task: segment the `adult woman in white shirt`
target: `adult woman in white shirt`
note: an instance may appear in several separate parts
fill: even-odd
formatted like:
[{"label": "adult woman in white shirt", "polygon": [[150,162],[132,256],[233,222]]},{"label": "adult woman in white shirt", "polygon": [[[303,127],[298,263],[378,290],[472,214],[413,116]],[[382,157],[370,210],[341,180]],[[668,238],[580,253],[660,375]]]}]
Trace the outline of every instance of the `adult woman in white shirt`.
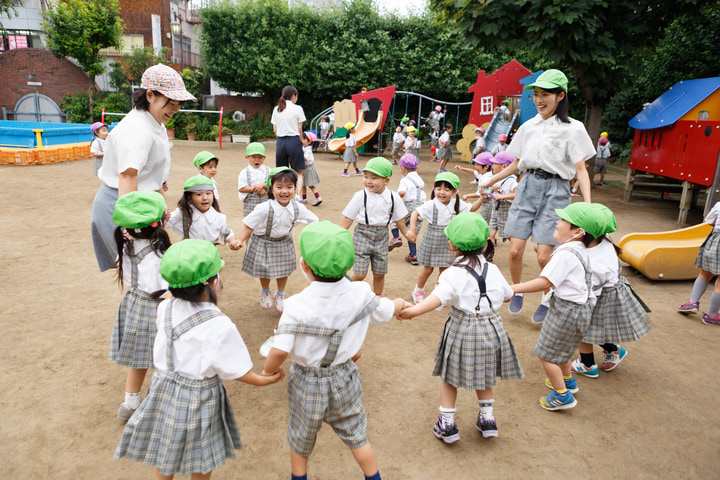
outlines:
[{"label": "adult woman in white shirt", "polygon": [[94,249],[99,268],[103,271],[114,268],[117,254],[113,233],[116,227],[111,218],[115,203],[120,196],[132,191],[164,191],[163,186],[168,177],[170,166],[170,145],[164,125],[180,108],[184,100],[197,100],[185,88],[184,82],[178,73],[166,65],[159,64],[149,68],[143,73],[141,87],[133,93],[133,108],[113,130],[106,140],[104,163],[97,175],[103,182],[93,202],[91,228]]},{"label": "adult woman in white shirt", "polygon": [[292,168],[298,174],[297,191],[301,191],[303,183],[303,172],[305,168],[305,163],[301,138],[303,130],[302,125],[306,119],[303,108],[296,104],[298,96],[298,91],[295,87],[288,85],[283,88],[282,94],[272,112],[271,122],[277,139],[276,148],[276,167],[285,166]]}]

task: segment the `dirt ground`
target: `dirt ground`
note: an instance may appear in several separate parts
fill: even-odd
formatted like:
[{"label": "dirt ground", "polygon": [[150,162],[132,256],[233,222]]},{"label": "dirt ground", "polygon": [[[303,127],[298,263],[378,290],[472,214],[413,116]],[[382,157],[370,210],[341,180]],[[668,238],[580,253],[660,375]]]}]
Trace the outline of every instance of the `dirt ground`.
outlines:
[{"label": "dirt ground", "polygon": [[[499,382],[494,395],[500,438],[483,440],[474,427],[477,411],[474,393],[459,392],[457,421],[462,441],[447,447],[430,433],[439,411],[439,379],[431,376],[434,354],[447,312],[433,312],[416,320],[370,328],[360,364],[371,440],[384,479],[496,478],[720,478],[720,417],[715,409],[720,392],[716,367],[720,364],[720,329],[703,325],[697,316],[682,317],[674,309],[689,298],[692,282],[650,282],[626,266],[623,272],[650,307],[656,328],[642,341],[625,345],[630,354],[620,367],[595,379],[579,378],[578,407],[566,412],[546,412],[537,405],[538,398],[547,393],[540,363],[532,351],[540,328],[529,322],[540,295],[528,295],[524,312],[512,316],[504,305],[500,310],[525,372],[524,380]],[[0,280],[4,286],[0,301],[0,369],[0,477],[7,479],[105,479],[152,478],[153,468],[126,460],[112,459],[124,425],[115,415],[123,397],[125,370],[107,359],[109,339],[121,295],[112,272],[99,273],[93,254],[89,226],[92,202],[99,185],[90,159],[44,166],[0,168],[5,188],[0,192],[2,237]],[[285,383],[262,388],[226,381],[245,449],[212,474],[214,479],[289,479],[290,464],[286,439],[287,404]],[[276,325],[280,314],[261,310],[258,303],[259,282],[240,272],[243,253],[224,249],[224,290],[218,305],[238,326],[259,372],[263,360],[257,350]],[[212,143],[175,141],[169,185],[172,204],[180,196],[183,183],[194,171],[191,160],[200,149],[210,149],[221,156],[219,171],[220,204],[236,233],[242,229],[242,206],[235,193],[239,171],[246,166],[243,145],[225,145],[221,151]],[[622,203],[623,169],[611,166],[610,185],[593,189],[593,199],[609,206],[619,219],[616,240],[629,232],[676,230],[678,199],[634,198],[630,204]],[[323,205],[313,209],[320,218],[340,222],[342,210],[354,192],[362,188],[360,177],[341,178],[342,163],[332,154],[316,154]],[[329,428],[323,428],[310,461],[310,476],[316,479],[363,478],[350,453]],[[392,252],[384,296],[409,298],[419,269],[403,261],[407,246]],[[430,186],[438,164],[428,162],[426,150],[421,153],[420,173]],[[524,279],[534,278],[539,271],[530,245],[524,258]],[[292,296],[307,285],[299,270],[290,277],[287,292]],[[508,244],[500,243],[495,259],[508,280],[507,260]],[[462,174],[461,194],[474,190],[470,176]],[[690,213],[689,223],[701,222],[700,208]],[[268,145],[269,166],[274,166],[274,147]],[[390,184],[395,189],[401,177],[398,169]],[[709,291],[701,305],[708,306]]]}]

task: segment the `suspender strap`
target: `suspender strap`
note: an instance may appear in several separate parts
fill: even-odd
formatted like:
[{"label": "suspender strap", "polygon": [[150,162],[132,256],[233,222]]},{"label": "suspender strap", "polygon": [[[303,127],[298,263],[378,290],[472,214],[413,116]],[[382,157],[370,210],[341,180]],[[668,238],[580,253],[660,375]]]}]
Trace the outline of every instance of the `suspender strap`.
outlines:
[{"label": "suspender strap", "polygon": [[433,203],[433,212],[432,223],[433,225],[437,225],[438,219],[438,211],[436,206],[434,202]]},{"label": "suspender strap", "polygon": [[488,264],[486,262],[483,269],[481,276],[472,268],[467,264],[462,266],[466,271],[474,277],[478,284],[480,292],[480,296],[477,304],[475,308],[476,314],[479,314],[480,308],[480,304],[483,298],[485,298],[489,304],[490,308],[494,310],[491,300],[487,294],[485,277],[486,278],[488,268]]},{"label": "suspender strap", "polygon": [[[274,220],[274,210],[271,203],[267,201],[268,205],[268,218],[266,228],[266,232],[264,236],[271,239],[272,227]],[[291,224],[290,229],[291,231],[296,223],[297,219],[299,215],[299,208],[296,201],[293,199],[291,203],[293,207],[294,217]],[[227,232],[229,234],[229,227]]]},{"label": "suspender strap", "polygon": [[588,290],[588,296],[592,295],[592,272],[589,265],[578,251],[573,248],[568,248],[568,250],[572,252],[578,259],[582,265],[585,270],[585,278]]},{"label": "suspender strap", "polygon": [[202,310],[190,316],[173,328],[172,325],[172,308],[176,299],[172,299],[167,306],[165,317],[165,331],[167,338],[166,358],[168,371],[174,371],[173,352],[173,341],[189,330],[215,317],[222,316],[219,311],[210,309]]},{"label": "suspender strap", "polygon": [[416,188],[416,200],[417,202],[421,202],[421,194],[422,190],[416,181],[415,181],[410,177],[406,177]]},{"label": "suspender strap", "polygon": [[134,248],[134,243],[129,243],[127,247],[126,252],[129,257],[131,261],[131,287],[138,287],[138,266],[141,262],[152,250],[152,246],[148,245],[135,255]]},{"label": "suspender strap", "polygon": [[248,186],[252,186],[252,182],[250,169],[249,168],[246,170]]},{"label": "suspender strap", "polygon": [[330,342],[325,355],[321,363],[321,367],[325,368],[331,365],[336,356],[338,348],[345,332],[348,328],[369,315],[379,305],[380,299],[376,297],[369,302],[362,309],[345,328],[339,330],[326,327],[307,325],[281,325],[277,330],[276,335],[283,334],[306,335],[320,337],[330,337]]},{"label": "suspender strap", "polygon": [[[367,192],[364,188],[363,193],[364,197],[363,202],[365,218],[366,225],[370,226],[367,210]],[[390,223],[394,212],[394,195],[390,191],[391,200],[391,204],[390,213],[386,225],[387,227]]]}]

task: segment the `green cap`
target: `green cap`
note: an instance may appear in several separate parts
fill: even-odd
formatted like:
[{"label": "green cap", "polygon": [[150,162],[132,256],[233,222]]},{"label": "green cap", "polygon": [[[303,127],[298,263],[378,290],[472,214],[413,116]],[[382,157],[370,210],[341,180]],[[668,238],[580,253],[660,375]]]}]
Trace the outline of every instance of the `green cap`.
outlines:
[{"label": "green cap", "polygon": [[453,173],[449,172],[442,172],[435,176],[434,183],[442,181],[449,183],[456,191],[460,184],[460,180],[458,176]]},{"label": "green cap", "polygon": [[200,174],[189,178],[184,185],[184,191],[199,192],[213,190],[214,186],[212,180],[208,177]]},{"label": "green cap", "polygon": [[268,188],[271,188],[272,178],[276,174],[285,170],[292,170],[288,167],[286,166],[282,166],[280,167],[276,167],[270,170],[270,171],[266,180],[266,184]]},{"label": "green cap", "polygon": [[506,99],[502,101],[502,104],[506,105],[506,106],[510,104],[509,100]]},{"label": "green cap", "polygon": [[184,288],[201,284],[218,273],[225,263],[220,257],[218,249],[209,241],[197,239],[186,239],[170,246],[161,259],[159,271],[163,279],[167,281],[170,288]]},{"label": "green cap", "polygon": [[246,156],[256,155],[260,155],[265,156],[266,152],[264,145],[258,142],[252,142],[247,145],[246,150]]},{"label": "green cap", "polygon": [[610,209],[604,205],[599,203],[592,203],[591,206],[593,209],[595,211],[605,219],[605,227],[602,234],[607,234],[615,232],[617,229],[617,224],[616,217]]},{"label": "green cap", "polygon": [[363,171],[368,171],[377,175],[384,178],[388,178],[392,176],[393,172],[393,167],[391,163],[386,159],[382,157],[376,157],[369,160],[365,166]]},{"label": "green cap", "polygon": [[401,122],[406,123],[411,119],[407,116],[403,116],[405,117],[402,117]]},{"label": "green cap", "polygon": [[307,225],[300,234],[298,242],[302,258],[316,275],[327,278],[341,278],[353,266],[355,258],[352,236],[348,230],[326,220]]},{"label": "green cap", "polygon": [[219,160],[216,156],[210,152],[206,151],[201,151],[195,156],[194,161],[194,166],[199,167],[203,165],[211,160]]},{"label": "green cap", "polygon": [[472,251],[483,247],[486,243],[489,236],[489,227],[487,223],[480,214],[471,212],[461,212],[454,216],[450,223],[443,231],[452,244],[462,251]]},{"label": "green cap", "polygon": [[534,83],[528,85],[524,88],[525,90],[532,89],[536,86],[545,90],[549,90],[560,87],[567,93],[568,80],[564,73],[556,69],[550,69],[541,74]]},{"label": "green cap", "polygon": [[121,227],[135,229],[146,227],[162,219],[165,211],[165,201],[163,196],[159,193],[154,191],[146,192],[133,191],[119,197],[115,205],[112,218],[114,223]]},{"label": "green cap", "polygon": [[581,228],[587,233],[596,238],[600,237],[605,233],[606,221],[606,217],[597,210],[592,204],[584,202],[575,202],[563,209],[555,209],[555,213],[562,219],[567,221]]}]

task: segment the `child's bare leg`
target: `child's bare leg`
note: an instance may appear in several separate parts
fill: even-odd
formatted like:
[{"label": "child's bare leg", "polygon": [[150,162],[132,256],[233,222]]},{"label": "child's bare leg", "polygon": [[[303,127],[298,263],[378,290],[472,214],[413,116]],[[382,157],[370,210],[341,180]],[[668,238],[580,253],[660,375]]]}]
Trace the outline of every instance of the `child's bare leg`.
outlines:
[{"label": "child's bare leg", "polygon": [[[211,478],[212,470],[206,474],[198,473],[191,473],[191,480],[208,480]],[[170,475],[168,476],[160,474],[160,469],[156,467],[155,476],[155,480],[172,480],[174,477],[174,475]]]},{"label": "child's bare leg", "polygon": [[[563,369],[561,365],[549,362],[540,358],[541,363],[544,370],[553,387],[556,391],[566,389],[563,377]],[[565,364],[568,370],[567,375],[570,375],[569,364]]]},{"label": "child's bare leg", "polygon": [[174,475],[168,475],[170,476],[162,475],[160,473],[160,469],[158,468],[156,468],[155,473],[155,480],[172,480],[174,477]]},{"label": "child's bare leg", "polygon": [[442,382],[440,391],[441,403],[441,407],[450,409],[455,408],[456,401],[457,395],[457,388],[450,384]]},{"label": "child's bare leg", "polygon": [[[303,197],[306,197],[307,195],[307,187],[303,186],[301,190],[301,195],[302,193]],[[312,187],[311,188],[312,190]]]},{"label": "child's bare leg", "polygon": [[527,240],[514,237],[510,237],[510,246],[508,262],[511,278],[513,283],[520,283],[522,280],[523,263],[522,262]]},{"label": "child's bare leg", "polygon": [[351,276],[352,281],[362,281],[366,278],[367,274],[368,273],[363,274],[353,273]]},{"label": "child's bare leg", "polygon": [[383,275],[373,274],[373,289],[377,296],[378,295],[382,295],[382,292],[384,287],[385,275]]},{"label": "child's bare leg", "polygon": [[364,475],[369,477],[375,475],[378,471],[378,469],[375,455],[370,443],[368,442],[363,446],[356,449],[351,449],[352,454],[362,470]]},{"label": "child's bare leg", "polygon": [[353,167],[356,171],[359,170],[357,164],[357,162],[352,162],[352,165]]},{"label": "child's bare leg", "polygon": [[490,230],[489,237],[489,241],[494,243],[495,242],[495,238],[497,233],[497,229],[493,229],[495,230]]},{"label": "child's bare leg", "polygon": [[296,172],[298,177],[297,185],[296,187],[296,191],[298,190],[302,190],[303,188],[303,170],[300,170]]},{"label": "child's bare leg", "polygon": [[298,476],[302,476],[307,474],[308,457],[304,457],[297,454],[291,451],[290,453],[291,457],[291,471],[293,475]]},{"label": "child's bare leg", "polygon": [[489,400],[493,398],[493,388],[489,387],[483,390],[476,390],[476,395],[478,400]]},{"label": "child's bare leg", "polygon": [[417,284],[417,288],[422,289],[423,289],[428,279],[431,275],[433,272],[434,267],[423,266],[423,268],[420,272],[418,278]]},{"label": "child's bare leg", "polygon": [[125,392],[129,393],[133,393],[140,392],[148,369],[141,369],[129,368],[126,377],[126,381]]},{"label": "child's bare leg", "polygon": [[284,277],[276,279],[277,287],[277,291],[284,292],[288,279],[288,277]]},{"label": "child's bare leg", "polygon": [[578,348],[580,354],[589,354],[593,353],[593,345],[588,343],[582,342],[581,343]]},{"label": "child's bare leg", "polygon": [[261,288],[265,290],[269,290],[270,288],[270,279],[260,278]]}]

